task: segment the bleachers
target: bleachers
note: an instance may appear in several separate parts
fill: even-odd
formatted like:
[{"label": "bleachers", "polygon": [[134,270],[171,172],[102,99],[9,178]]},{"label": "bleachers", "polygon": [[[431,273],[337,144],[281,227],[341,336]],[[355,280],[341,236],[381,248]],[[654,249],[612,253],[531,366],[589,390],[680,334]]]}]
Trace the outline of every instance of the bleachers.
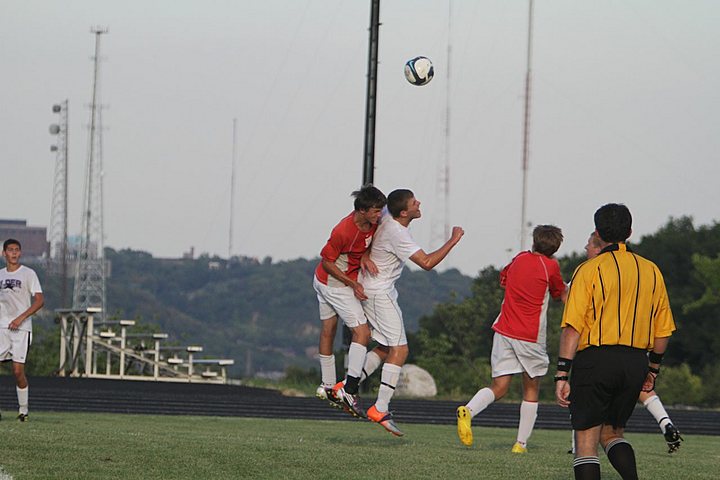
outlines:
[{"label": "bleachers", "polygon": [[[196,358],[197,354],[203,351],[203,347],[198,345],[177,346],[161,344],[169,339],[169,334],[161,332],[135,332],[127,330],[137,325],[135,320],[101,320],[99,308],[88,308],[83,310],[61,309],[56,311],[61,336],[59,376],[178,382],[227,383],[227,367],[234,364],[234,360],[221,358]],[[198,373],[195,368],[200,364],[205,369]],[[168,358],[168,352],[172,352],[172,356]]]}]

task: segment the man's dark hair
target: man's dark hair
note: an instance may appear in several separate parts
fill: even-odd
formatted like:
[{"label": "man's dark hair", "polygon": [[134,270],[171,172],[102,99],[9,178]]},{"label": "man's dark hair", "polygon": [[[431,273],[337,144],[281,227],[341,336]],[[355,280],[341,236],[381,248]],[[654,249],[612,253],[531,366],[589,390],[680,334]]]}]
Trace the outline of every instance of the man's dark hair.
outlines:
[{"label": "man's dark hair", "polygon": [[355,211],[366,211],[372,208],[383,208],[387,202],[386,196],[378,189],[371,184],[366,184],[359,190],[352,192],[351,196],[355,197],[354,206]]},{"label": "man's dark hair", "polygon": [[11,245],[17,245],[21,250],[22,248],[20,243],[18,240],[11,238],[8,239],[3,242],[3,251],[7,250],[7,247]]},{"label": "man's dark hair", "polygon": [[632,217],[630,211],[625,205],[621,204],[610,203],[602,206],[594,213],[594,221],[597,232],[601,239],[608,243],[612,243],[625,242],[631,233],[632,221]]},{"label": "man's dark hair", "polygon": [[394,217],[399,217],[401,212],[407,209],[408,200],[414,197],[413,192],[407,189],[397,189],[390,193],[388,197],[388,210],[390,214]]},{"label": "man's dark hair", "polygon": [[533,231],[533,251],[541,254],[550,257],[558,250],[564,238],[560,228],[552,225],[537,225]]}]

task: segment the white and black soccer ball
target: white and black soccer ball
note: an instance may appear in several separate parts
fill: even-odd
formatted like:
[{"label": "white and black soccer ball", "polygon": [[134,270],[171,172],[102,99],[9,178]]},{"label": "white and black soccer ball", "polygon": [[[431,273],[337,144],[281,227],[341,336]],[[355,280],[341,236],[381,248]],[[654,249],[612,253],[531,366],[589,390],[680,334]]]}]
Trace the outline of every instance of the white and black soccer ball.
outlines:
[{"label": "white and black soccer ball", "polygon": [[406,79],[412,84],[416,86],[422,86],[428,84],[432,79],[434,75],[434,70],[432,62],[426,57],[422,56],[418,56],[406,62],[404,69]]}]

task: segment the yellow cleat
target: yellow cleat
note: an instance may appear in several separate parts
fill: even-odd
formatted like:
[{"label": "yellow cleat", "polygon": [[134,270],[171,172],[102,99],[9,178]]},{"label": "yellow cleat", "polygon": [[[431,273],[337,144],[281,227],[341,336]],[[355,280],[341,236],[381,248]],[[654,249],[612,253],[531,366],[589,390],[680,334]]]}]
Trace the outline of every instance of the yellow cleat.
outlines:
[{"label": "yellow cleat", "polygon": [[471,424],[472,416],[470,410],[465,406],[461,406],[457,408],[457,432],[461,443],[467,446],[472,446],[473,442],[473,436]]},{"label": "yellow cleat", "polygon": [[519,443],[520,442],[516,442],[513,446],[511,450],[512,453],[516,453],[521,454],[527,453],[527,448]]}]

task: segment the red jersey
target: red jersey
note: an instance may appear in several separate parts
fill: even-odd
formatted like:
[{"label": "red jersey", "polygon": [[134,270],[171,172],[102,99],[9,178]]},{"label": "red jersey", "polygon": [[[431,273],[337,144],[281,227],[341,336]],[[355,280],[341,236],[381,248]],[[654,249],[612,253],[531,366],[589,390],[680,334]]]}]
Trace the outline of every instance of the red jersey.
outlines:
[{"label": "red jersey", "polygon": [[[353,280],[357,280],[360,267],[360,261],[362,256],[371,244],[372,238],[377,228],[377,224],[373,224],[367,232],[361,231],[354,222],[354,211],[339,222],[332,230],[330,237],[320,253],[322,259],[335,263],[337,267]],[[331,287],[341,287],[345,285],[327,273],[320,262],[316,268],[315,275],[320,282]]]},{"label": "red jersey", "polygon": [[541,254],[526,251],[518,254],[502,271],[500,275],[500,284],[505,287],[505,294],[500,313],[492,328],[497,332],[507,337],[530,342],[545,344],[546,338],[547,310],[549,297],[560,298],[566,287],[562,279],[558,262]]}]

